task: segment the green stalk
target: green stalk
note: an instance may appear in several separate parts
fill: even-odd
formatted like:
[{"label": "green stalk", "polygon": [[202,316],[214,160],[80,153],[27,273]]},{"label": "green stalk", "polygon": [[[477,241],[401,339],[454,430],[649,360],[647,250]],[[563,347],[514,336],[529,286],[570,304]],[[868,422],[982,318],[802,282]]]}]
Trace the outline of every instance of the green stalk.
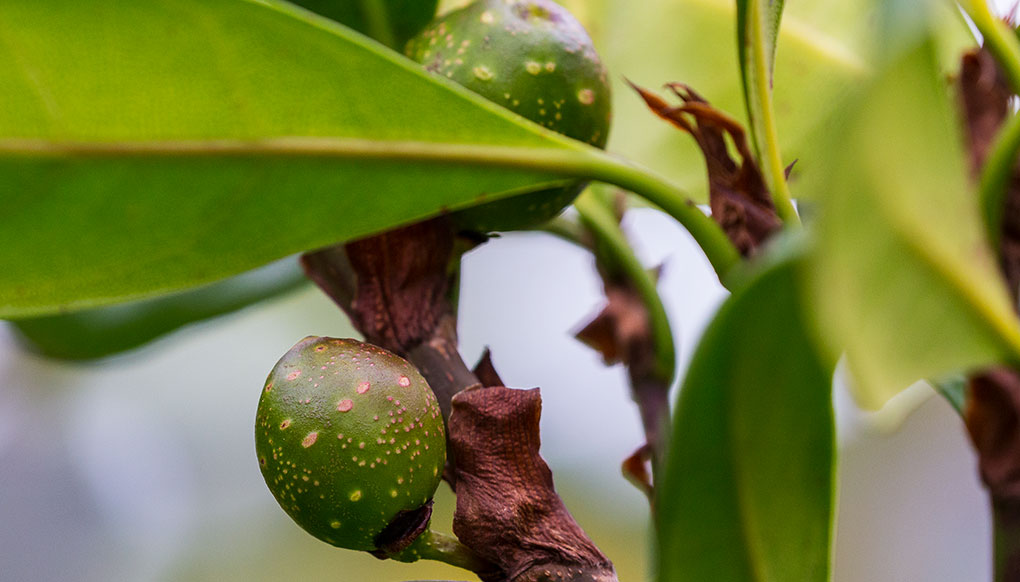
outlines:
[{"label": "green stalk", "polygon": [[421,559],[438,561],[476,573],[492,572],[493,566],[478,556],[471,550],[459,542],[455,537],[430,530],[426,530],[406,549],[394,558],[399,561],[412,562]]},{"label": "green stalk", "polygon": [[748,109],[754,129],[754,134],[762,164],[763,173],[768,184],[777,213],[784,223],[790,225],[801,225],[800,219],[792,202],[792,197],[787,184],[785,168],[779,148],[768,65],[763,32],[765,25],[760,3],[756,1],[749,1],[747,5],[751,47],[748,54],[751,59],[748,65],[754,68],[754,75],[746,75],[751,82],[747,86],[747,99],[757,101],[758,108],[755,115],[749,102]]},{"label": "green stalk", "polygon": [[659,482],[667,448],[667,441],[671,433],[668,392],[676,374],[675,345],[667,314],[658,291],[656,278],[641,264],[621,228],[609,201],[590,190],[578,197],[574,204],[586,229],[594,239],[593,250],[597,261],[612,272],[611,277],[623,277],[639,295],[647,317],[653,352],[653,369],[647,370],[635,366],[634,362],[625,360],[629,373],[631,394],[638,407],[650,451],[653,485],[649,493],[650,501],[654,507],[656,495],[655,484]]},{"label": "green stalk", "polygon": [[1000,244],[1002,219],[1005,205],[1008,184],[1012,176],[1020,146],[1020,115],[1011,115],[999,132],[987,156],[981,174],[979,188],[979,202],[984,219],[988,237],[994,249],[998,250]]},{"label": "green stalk", "polygon": [[589,192],[578,197],[574,204],[583,222],[593,233],[601,246],[622,273],[626,280],[632,284],[640,296],[648,313],[650,327],[654,345],[657,376],[669,387],[676,375],[675,347],[672,333],[666,312],[658,292],[655,279],[639,261],[619,225],[612,211]]},{"label": "green stalk", "polygon": [[700,210],[694,202],[675,187],[654,174],[623,161],[604,155],[597,168],[592,168],[591,178],[621,187],[640,196],[677,220],[691,235],[699,245],[713,267],[724,286],[728,285],[727,277],[733,267],[741,263],[740,254],[725,233],[713,219]]},{"label": "green stalk", "polygon": [[407,141],[382,141],[354,138],[275,138],[255,141],[237,140],[196,140],[137,142],[63,142],[14,138],[0,138],[0,156],[58,158],[157,157],[293,157],[399,161],[524,169],[550,174],[552,180],[560,178],[579,178],[605,182],[635,193],[656,205],[683,225],[700,246],[725,286],[730,270],[741,261],[740,255],[721,228],[678,188],[650,171],[596,149],[567,139],[551,137],[547,139],[562,139],[563,147],[523,147]]}]

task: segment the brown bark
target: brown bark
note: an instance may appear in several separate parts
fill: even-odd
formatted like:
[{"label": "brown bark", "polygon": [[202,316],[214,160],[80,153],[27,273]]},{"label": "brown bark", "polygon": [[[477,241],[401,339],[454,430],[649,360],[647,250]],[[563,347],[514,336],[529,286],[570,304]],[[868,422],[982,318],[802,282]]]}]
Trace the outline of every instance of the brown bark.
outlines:
[{"label": "brown bark", "polygon": [[551,471],[540,455],[539,421],[541,409],[539,389],[517,390],[502,387],[468,389],[455,397],[450,426],[450,442],[458,460],[456,468],[458,486],[454,530],[462,542],[481,557],[499,566],[504,577],[487,580],[518,582],[562,581],[615,582],[616,576],[611,563],[590,540],[569,513],[554,488]]}]

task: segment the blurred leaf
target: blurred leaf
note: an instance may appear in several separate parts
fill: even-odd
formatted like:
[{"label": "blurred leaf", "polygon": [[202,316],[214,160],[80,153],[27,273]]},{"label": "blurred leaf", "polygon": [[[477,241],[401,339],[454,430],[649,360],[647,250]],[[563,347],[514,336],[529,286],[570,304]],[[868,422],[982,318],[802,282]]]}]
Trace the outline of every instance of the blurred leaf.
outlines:
[{"label": "blurred leaf", "polygon": [[845,102],[844,125],[831,127],[829,144],[819,151],[824,179],[810,184],[824,204],[817,226],[817,246],[812,269],[812,289],[818,308],[819,330],[834,351],[845,349],[855,380],[856,396],[865,407],[876,408],[917,380],[1000,361],[1020,361],[1020,331],[982,229],[975,196],[968,181],[954,108],[938,66],[932,38],[916,27],[921,15],[904,10],[909,16],[909,29],[887,30],[889,60],[874,80]]},{"label": "blurred leaf", "polygon": [[95,306],[176,291],[221,279],[295,253],[359,237],[436,214],[557,180],[558,174],[522,168],[521,158],[558,168],[568,161],[588,163],[601,153],[536,126],[454,85],[428,75],[419,66],[333,22],[275,0],[110,0],[103,2],[8,0],[0,3],[0,200],[0,317],[24,317]]},{"label": "blurred leaf", "polygon": [[[736,4],[731,0],[645,0],[639,4],[618,0],[605,2],[605,10],[596,20],[612,24],[593,37],[615,81],[614,124],[608,148],[635,159],[674,181],[701,201],[708,201],[704,165],[696,145],[689,137],[658,125],[639,99],[627,91],[623,78],[652,89],[672,80],[689,84],[717,107],[747,124],[736,43]],[[828,135],[826,123],[837,103],[871,75],[870,34],[873,28],[873,0],[818,0],[811,2],[786,2],[775,63],[774,107],[781,151],[787,161],[799,160],[790,182],[795,198],[814,195],[797,185],[821,171],[816,148]],[[955,8],[948,3],[940,13],[938,34],[953,62],[959,55],[951,49],[972,41]]]},{"label": "blurred leaf", "polygon": [[436,13],[438,0],[289,0],[293,3],[341,23],[373,38],[400,52],[407,41],[423,29]]},{"label": "blurred leaf", "polygon": [[832,364],[820,360],[803,318],[798,278],[804,261],[795,256],[782,258],[746,280],[722,306],[700,341],[680,393],[665,476],[658,498],[659,580],[663,582],[750,582],[757,581],[822,582],[828,579],[834,479],[834,434],[831,395]]},{"label": "blurred leaf", "polygon": [[770,95],[772,89],[774,68],[778,37],[784,4],[784,0],[737,0],[737,45],[743,91],[752,137],[759,155],[759,163],[765,165],[764,154],[767,148],[765,141],[768,133],[765,129],[764,104],[754,87],[763,85]]},{"label": "blurred leaf", "polygon": [[133,349],[189,324],[232,312],[265,299],[293,290],[307,281],[296,259],[290,258],[202,288],[152,299],[81,311],[70,314],[40,317],[12,322],[20,337],[30,349],[51,357],[72,360],[98,359]]}]

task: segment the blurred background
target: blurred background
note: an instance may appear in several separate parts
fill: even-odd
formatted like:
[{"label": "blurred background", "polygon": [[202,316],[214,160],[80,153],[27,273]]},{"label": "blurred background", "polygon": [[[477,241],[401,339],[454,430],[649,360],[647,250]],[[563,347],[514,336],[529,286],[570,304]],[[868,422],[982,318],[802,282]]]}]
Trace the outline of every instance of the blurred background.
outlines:
[{"label": "blurred background", "polygon": [[[278,507],[263,482],[254,455],[253,424],[260,388],[271,367],[295,342],[307,335],[352,336],[345,316],[315,289],[308,286],[237,313],[190,327],[135,352],[91,364],[58,363],[20,349],[10,326],[0,322],[0,581],[332,581],[471,580],[471,575],[438,563],[398,564],[331,547],[303,533]],[[489,346],[499,372],[510,386],[543,388],[542,448],[565,502],[598,545],[612,558],[624,582],[652,580],[647,502],[620,474],[619,463],[641,443],[641,429],[620,368],[606,368],[594,353],[571,337],[602,306],[601,286],[588,255],[547,235],[510,234],[470,253],[465,259],[460,333],[464,358],[471,363]],[[990,519],[974,458],[959,418],[944,401],[917,385],[878,414],[859,411],[838,381],[835,396],[840,454],[838,522],[834,557],[837,582],[959,582],[991,579]],[[723,50],[687,58],[705,38],[730,40],[733,8],[720,0],[647,0],[661,10],[630,10],[627,2],[563,0],[584,19],[586,11],[611,15],[601,22],[631,33],[614,35],[597,21],[588,22],[613,71],[653,87],[670,80],[688,80],[725,110],[739,112],[739,89]],[[646,265],[665,264],[661,287],[685,365],[703,328],[725,295],[700,253],[676,224],[653,210],[629,212],[625,225]],[[845,49],[860,41],[862,19],[852,19],[859,1],[788,2],[790,44],[780,44],[777,68],[777,97],[782,135],[795,136],[783,152],[795,159],[811,147],[808,129],[783,125],[784,94],[783,87],[812,87],[811,66],[795,59],[798,47],[812,46],[852,81],[858,64]],[[645,162],[696,193],[705,180],[688,138],[666,130],[618,86],[617,122],[610,148]],[[454,500],[443,484],[436,501],[435,529],[450,531]],[[683,66],[662,69],[673,54]],[[996,2],[1004,13],[1013,0]],[[684,3],[686,12],[669,12]]]},{"label": "blurred background", "polygon": [[[303,533],[279,508],[263,482],[254,457],[253,424],[260,388],[273,363],[306,334],[348,336],[353,333],[342,313],[310,286],[232,315],[193,326],[138,351],[91,365],[53,362],[17,348],[10,328],[0,328],[0,581],[149,581],[372,580],[473,579],[469,573],[435,563],[398,564],[331,547]],[[606,368],[593,352],[571,336],[601,305],[601,288],[588,256],[575,248],[543,234],[513,234],[483,246],[466,256],[462,295],[462,352],[472,362],[489,345],[500,373],[511,387],[541,386],[543,392],[542,451],[553,470],[558,490],[583,526],[615,563],[622,581],[651,580],[647,505],[642,495],[622,478],[618,464],[641,443],[641,430],[620,368]],[[837,393],[841,458],[839,517],[835,554],[836,580],[881,582],[986,580],[990,578],[989,516],[961,422],[942,399],[917,387],[878,415],[859,412],[840,389]],[[652,210],[632,210],[625,224],[646,264],[665,264],[662,288],[684,362],[724,293],[690,239],[671,220]],[[436,502],[435,529],[450,531],[454,501],[443,484]]]}]

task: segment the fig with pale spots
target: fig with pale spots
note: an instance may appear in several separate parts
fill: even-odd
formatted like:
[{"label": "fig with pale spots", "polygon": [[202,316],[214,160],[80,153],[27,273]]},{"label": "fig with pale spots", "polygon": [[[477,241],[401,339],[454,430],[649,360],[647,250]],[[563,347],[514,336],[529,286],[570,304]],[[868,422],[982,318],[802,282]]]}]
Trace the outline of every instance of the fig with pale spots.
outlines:
[{"label": "fig with pale spots", "polygon": [[[600,148],[605,147],[611,119],[611,95],[607,73],[586,31],[568,11],[551,0],[477,0],[467,6],[439,17],[408,43],[405,53],[437,75],[448,78],[478,94],[544,127]],[[529,228],[552,218],[571,202],[586,185],[582,181],[564,186],[551,188],[477,206],[453,214],[458,226],[464,230],[483,232]]]},{"label": "fig with pale spots", "polygon": [[266,380],[258,406],[255,431],[256,453],[265,482],[283,509],[305,530],[331,545],[358,550],[378,551],[380,533],[398,518],[420,510],[430,502],[439,484],[445,460],[445,431],[438,403],[427,383],[410,363],[380,348],[351,339],[306,337],[281,358]]}]

